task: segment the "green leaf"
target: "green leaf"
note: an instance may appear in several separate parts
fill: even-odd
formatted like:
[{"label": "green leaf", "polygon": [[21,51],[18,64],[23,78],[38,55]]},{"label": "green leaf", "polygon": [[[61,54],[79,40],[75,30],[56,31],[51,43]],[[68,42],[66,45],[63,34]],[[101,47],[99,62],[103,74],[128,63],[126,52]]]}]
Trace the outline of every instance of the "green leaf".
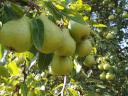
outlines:
[{"label": "green leaf", "polygon": [[62,87],[63,87],[64,84],[62,83],[53,88],[53,91],[58,89]]},{"label": "green leaf", "polygon": [[87,11],[91,11],[91,6],[87,4],[84,4],[84,9]]},{"label": "green leaf", "polygon": [[38,68],[39,66],[40,70],[44,70],[44,69],[48,68],[48,66],[50,63],[52,59],[53,55],[54,54],[45,54],[39,53],[39,57],[37,61],[38,63]]},{"label": "green leaf", "polygon": [[10,75],[8,69],[3,66],[0,65],[0,78],[1,76],[4,77],[9,77]]},{"label": "green leaf", "polygon": [[83,17],[79,14],[76,13],[75,15],[73,12],[73,10],[65,9],[61,11],[61,15],[62,14],[67,17],[67,18],[75,21],[80,23],[84,23],[84,21]]},{"label": "green leaf", "polygon": [[69,96],[79,96],[77,91],[71,88],[68,88],[69,91],[71,95]]},{"label": "green leaf", "polygon": [[93,24],[93,27],[108,27],[106,25],[102,24]]},{"label": "green leaf", "polygon": [[23,96],[27,96],[28,90],[27,86],[24,82],[23,85],[22,83],[20,87],[21,91],[21,95]]},{"label": "green leaf", "polygon": [[11,75],[12,76],[16,76],[20,75],[20,72],[21,70],[17,65],[15,61],[10,62],[7,66],[7,68],[8,68]]},{"label": "green leaf", "polygon": [[51,1],[46,1],[44,2],[50,13],[51,13],[58,19],[60,19],[62,16],[60,12],[61,11],[58,11],[56,7],[53,5]]},{"label": "green leaf", "polygon": [[31,26],[32,32],[32,37],[34,45],[36,48],[41,49],[43,45],[44,36],[43,38],[44,34],[44,26],[43,22],[39,19],[33,19],[32,22]]},{"label": "green leaf", "polygon": [[12,10],[20,17],[22,17],[24,15],[24,11],[22,10],[21,6],[20,6],[16,4],[12,3]]},{"label": "green leaf", "polygon": [[105,89],[107,87],[104,85],[97,84],[96,86],[100,88]]},{"label": "green leaf", "polygon": [[19,18],[23,16],[24,14],[24,13],[21,7],[13,3],[11,3],[7,4],[9,3],[5,4],[4,8],[4,12],[2,16],[3,23],[5,23],[10,20]]}]

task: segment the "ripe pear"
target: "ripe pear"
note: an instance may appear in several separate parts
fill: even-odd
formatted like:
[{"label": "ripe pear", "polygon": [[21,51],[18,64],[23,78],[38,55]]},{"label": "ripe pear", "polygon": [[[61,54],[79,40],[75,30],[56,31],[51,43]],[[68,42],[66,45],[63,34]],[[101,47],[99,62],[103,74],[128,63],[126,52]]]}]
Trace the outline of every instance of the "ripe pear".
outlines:
[{"label": "ripe pear", "polygon": [[106,80],[114,80],[115,78],[115,74],[108,72],[106,75]]},{"label": "ripe pear", "polygon": [[73,69],[73,62],[71,58],[70,57],[66,57],[62,56],[54,55],[52,60],[51,63],[51,70],[53,75],[68,75],[70,72],[71,74],[71,72]]},{"label": "ripe pear", "polygon": [[79,57],[80,56],[81,57],[86,56],[90,53],[92,49],[92,45],[90,40],[86,39],[82,41],[83,42],[78,43],[76,50],[76,51]]},{"label": "ripe pear", "polygon": [[93,55],[88,55],[85,60],[84,63],[85,66],[90,67],[94,64],[96,64],[96,63],[95,59]]},{"label": "ripe pear", "polygon": [[111,65],[107,64],[104,64],[103,66],[104,70],[107,70],[111,69]]},{"label": "ripe pear", "polygon": [[85,24],[83,24],[70,20],[69,23],[68,27],[73,38],[78,42],[82,40],[84,38],[85,38],[89,37],[91,29],[89,25]]},{"label": "ripe pear", "polygon": [[111,40],[109,39],[114,39],[114,37],[115,37],[113,33],[109,33],[106,35],[106,39]]},{"label": "ripe pear", "polygon": [[105,80],[106,78],[106,72],[103,71],[100,75],[101,76],[99,76],[101,80]]},{"label": "ripe pear", "polygon": [[63,37],[62,46],[54,53],[60,56],[71,56],[75,53],[76,47],[76,42],[75,41],[71,36],[68,29],[64,28],[66,29],[62,29]]},{"label": "ripe pear", "polygon": [[48,53],[52,53],[53,52],[60,47],[62,43],[63,37],[61,29],[50,20],[46,17],[48,16],[42,15],[41,14],[38,18],[43,22],[44,26],[44,40],[42,48],[38,49],[40,48],[37,48],[40,52],[48,54]]},{"label": "ripe pear", "polygon": [[123,18],[128,18],[128,12],[124,11],[122,15]]},{"label": "ripe pear", "polygon": [[116,17],[114,15],[110,15],[108,18],[110,20],[112,20]]},{"label": "ripe pear", "polygon": [[30,21],[28,17],[24,16],[22,18],[14,20],[8,21],[7,23],[3,24],[3,26],[0,32],[0,43],[4,46],[14,51],[18,52],[22,52],[26,51],[30,49],[32,45],[31,33],[30,26]]},{"label": "ripe pear", "polygon": [[98,67],[99,70],[104,70],[103,66],[105,65],[103,64],[99,64]]}]

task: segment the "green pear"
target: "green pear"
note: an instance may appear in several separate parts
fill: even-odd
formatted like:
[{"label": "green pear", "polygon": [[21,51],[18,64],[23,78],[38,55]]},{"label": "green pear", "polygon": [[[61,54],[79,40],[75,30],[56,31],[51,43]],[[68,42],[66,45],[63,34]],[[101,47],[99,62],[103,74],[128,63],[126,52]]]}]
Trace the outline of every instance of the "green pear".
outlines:
[{"label": "green pear", "polygon": [[124,11],[122,15],[122,17],[127,18],[128,18],[128,12]]},{"label": "green pear", "polygon": [[99,70],[104,70],[103,66],[105,65],[103,64],[99,64],[98,67]]},{"label": "green pear", "polygon": [[114,15],[110,15],[108,18],[110,20],[112,20],[116,17]]},{"label": "green pear", "polygon": [[71,36],[68,29],[64,28],[66,29],[62,29],[63,37],[62,46],[54,53],[60,56],[71,56],[75,53],[76,47],[76,43],[72,37]]},{"label": "green pear", "polygon": [[39,18],[43,23],[44,25],[44,40],[42,46],[43,44],[42,48],[38,49],[40,48],[37,48],[40,52],[48,54],[48,53],[52,53],[53,52],[61,46],[63,38],[62,32],[60,28],[50,20],[46,17],[48,16],[42,15],[40,15]]},{"label": "green pear", "polygon": [[106,80],[114,80],[115,78],[115,74],[114,74],[110,72],[109,71],[106,75]]},{"label": "green pear", "polygon": [[106,39],[110,40],[113,39],[114,39],[115,35],[113,33],[109,33],[106,35]]},{"label": "green pear", "polygon": [[31,33],[30,28],[30,21],[28,17],[24,16],[22,18],[14,20],[8,21],[7,23],[3,24],[3,26],[0,32],[0,43],[4,46],[14,51],[18,52],[22,52],[26,51],[30,49],[32,45]]},{"label": "green pear", "polygon": [[90,67],[95,64],[96,64],[96,63],[95,59],[93,55],[90,55],[86,56],[86,58],[84,62],[84,65],[88,67]]},{"label": "green pear", "polygon": [[62,56],[54,55],[52,60],[51,63],[51,70],[53,75],[68,75],[70,72],[71,74],[71,72],[73,68],[73,62],[71,58],[70,57],[66,57]]},{"label": "green pear", "polygon": [[86,39],[84,40],[77,45],[77,47],[76,51],[79,57],[80,56],[81,57],[86,56],[90,53],[92,49],[92,45],[90,40]]},{"label": "green pear", "polygon": [[107,70],[111,69],[111,65],[107,64],[104,64],[103,66],[104,70]]},{"label": "green pear", "polygon": [[89,37],[91,29],[89,25],[85,24],[83,24],[70,20],[69,23],[68,27],[73,38],[78,42],[84,39],[85,38]]},{"label": "green pear", "polygon": [[106,78],[106,72],[103,71],[100,75],[101,76],[99,76],[101,80],[105,80]]}]

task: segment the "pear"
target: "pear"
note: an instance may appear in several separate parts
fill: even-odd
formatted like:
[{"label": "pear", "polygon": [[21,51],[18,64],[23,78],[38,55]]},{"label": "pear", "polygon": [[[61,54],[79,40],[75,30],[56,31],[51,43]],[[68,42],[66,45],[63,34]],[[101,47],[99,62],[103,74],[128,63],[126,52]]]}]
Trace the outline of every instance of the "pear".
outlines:
[{"label": "pear", "polygon": [[68,27],[73,38],[78,42],[85,38],[89,37],[91,29],[89,25],[87,24],[83,24],[70,20],[69,23]]},{"label": "pear", "polygon": [[53,75],[68,75],[70,72],[71,74],[71,72],[73,68],[73,62],[71,58],[70,57],[66,57],[62,56],[54,55],[52,60],[51,63],[51,70]]},{"label": "pear", "polygon": [[128,18],[128,12],[124,11],[122,15],[123,18]]},{"label": "pear", "polygon": [[50,20],[46,17],[48,16],[42,15],[41,14],[38,18],[43,22],[44,26],[44,40],[42,46],[43,44],[42,48],[38,49],[40,48],[37,48],[40,52],[48,54],[48,53],[52,53],[53,52],[61,46],[61,43],[63,39],[63,37],[61,29]]},{"label": "pear", "polygon": [[115,38],[113,37],[115,37],[113,33],[109,33],[106,35],[106,39],[110,40],[113,39]]},{"label": "pear", "polygon": [[30,21],[28,17],[24,16],[22,18],[14,20],[8,21],[7,23],[3,24],[3,26],[0,32],[0,43],[4,46],[14,51],[18,52],[22,52],[26,51],[30,49],[32,45],[31,33],[30,28]]},{"label": "pear", "polygon": [[111,69],[111,65],[107,64],[104,64],[103,66],[104,70],[107,70]]},{"label": "pear", "polygon": [[99,70],[104,70],[104,66],[103,68],[104,64],[99,64],[98,67]]},{"label": "pear", "polygon": [[86,56],[86,58],[84,62],[84,65],[88,67],[90,67],[95,64],[96,64],[96,63],[95,59],[93,55],[90,55]]},{"label": "pear", "polygon": [[66,29],[62,29],[63,37],[62,45],[55,53],[60,56],[71,56],[75,53],[76,47],[76,42],[75,41],[71,36],[68,29],[64,28]]},{"label": "pear", "polygon": [[114,80],[115,78],[115,74],[114,74],[110,72],[109,71],[106,75],[106,80]]},{"label": "pear", "polygon": [[90,40],[86,39],[82,41],[83,42],[78,43],[76,51],[79,57],[80,56],[81,57],[86,56],[90,53],[92,49],[92,45]]},{"label": "pear", "polygon": [[101,80],[105,80],[106,78],[106,72],[103,71],[100,75],[101,76],[99,76]]}]

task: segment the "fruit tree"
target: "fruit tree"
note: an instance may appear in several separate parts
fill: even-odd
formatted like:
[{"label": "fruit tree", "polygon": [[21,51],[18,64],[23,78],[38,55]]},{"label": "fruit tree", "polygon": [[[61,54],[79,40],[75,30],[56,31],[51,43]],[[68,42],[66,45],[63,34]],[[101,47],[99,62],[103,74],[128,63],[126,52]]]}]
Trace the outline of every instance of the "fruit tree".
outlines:
[{"label": "fruit tree", "polygon": [[128,96],[128,0],[0,0],[0,96]]}]

